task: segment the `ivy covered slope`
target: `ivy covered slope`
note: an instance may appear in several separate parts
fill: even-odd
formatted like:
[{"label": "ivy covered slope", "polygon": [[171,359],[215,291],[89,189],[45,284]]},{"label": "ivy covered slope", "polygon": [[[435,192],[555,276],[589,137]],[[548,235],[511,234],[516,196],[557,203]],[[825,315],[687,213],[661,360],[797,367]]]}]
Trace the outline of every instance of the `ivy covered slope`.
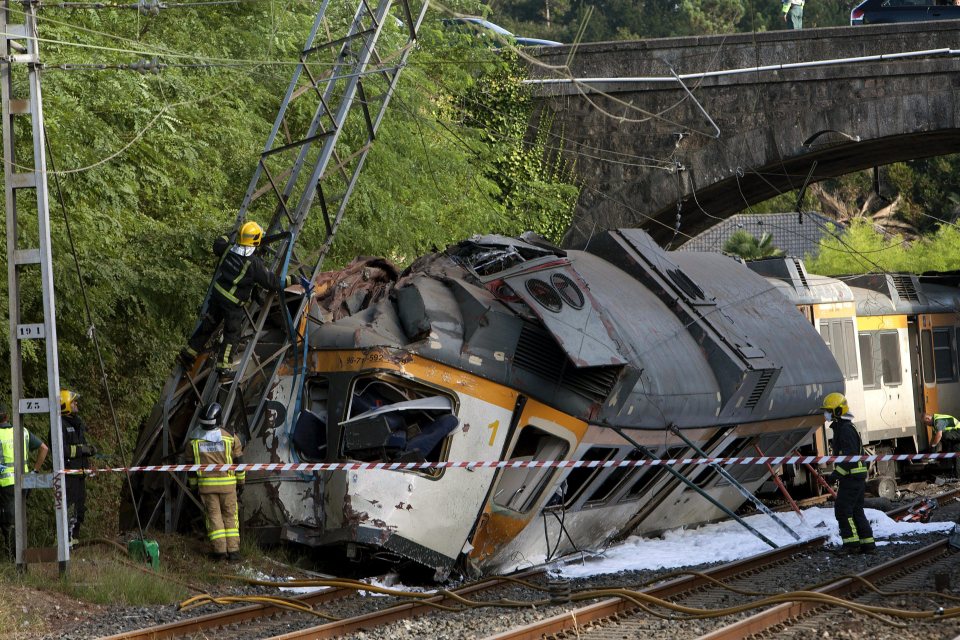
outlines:
[{"label": "ivy covered slope", "polygon": [[[212,239],[231,226],[250,177],[317,7],[315,3],[264,0],[194,9],[170,9],[148,17],[129,10],[73,11],[45,8],[39,17],[49,158],[61,174],[63,195],[121,426],[128,442],[156,399],[176,353],[191,329],[215,264],[209,250]],[[521,68],[510,55],[479,47],[469,38],[443,32],[437,15],[429,16],[366,166],[328,266],[334,267],[360,254],[385,255],[403,264],[435,246],[440,247],[474,233],[516,233],[531,228],[558,238],[571,214],[578,192],[564,167],[548,162],[541,136],[526,130],[528,99],[520,86]],[[117,450],[61,210],[51,177],[54,254],[62,385],[82,393],[82,410],[101,449]],[[155,74],[112,69],[58,68],[62,64],[126,64],[155,58],[171,66]],[[26,353],[28,394],[41,391],[43,362],[33,351]],[[312,217],[303,237],[306,250],[320,242],[318,215]],[[38,317],[39,298],[26,287],[25,318]],[[9,388],[9,370],[0,367],[4,387]]]}]

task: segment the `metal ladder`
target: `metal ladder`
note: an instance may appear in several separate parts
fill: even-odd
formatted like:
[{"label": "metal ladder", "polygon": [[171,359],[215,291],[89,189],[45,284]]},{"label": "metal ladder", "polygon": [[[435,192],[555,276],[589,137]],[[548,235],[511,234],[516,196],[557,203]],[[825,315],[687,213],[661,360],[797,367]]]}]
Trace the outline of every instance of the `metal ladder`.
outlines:
[{"label": "metal ladder", "polygon": [[[321,4],[240,207],[233,230],[253,214],[268,220],[262,254],[266,264],[281,276],[294,272],[313,280],[330,249],[350,197],[417,36],[428,5],[424,0],[413,11],[410,0],[381,0],[376,6],[360,0],[352,17],[336,34],[336,18],[329,15],[330,0],[324,0]],[[176,366],[140,436],[133,464],[168,461],[185,445],[204,405],[216,400],[223,406],[224,422],[237,431],[246,432],[262,418],[271,381],[282,363],[290,361],[289,350],[301,351],[304,337],[299,332],[309,301],[302,298],[290,301],[270,293],[261,304],[249,303],[239,351],[240,360],[231,383],[222,385],[213,371],[213,358],[208,357],[188,372]],[[313,256],[300,256],[294,248],[314,201],[319,203],[324,222],[322,246]],[[176,530],[184,494],[182,481],[164,473],[163,492],[165,530]],[[154,506],[139,504],[132,507],[145,510],[149,527],[158,512],[159,502]],[[299,114],[312,113],[310,120],[287,116],[294,104]],[[303,363],[293,359],[298,374],[303,374]],[[348,126],[358,128],[348,136],[341,135]],[[316,42],[323,29],[328,40]],[[200,315],[209,304],[210,287]],[[384,28],[395,31],[382,39]],[[397,16],[390,12],[393,6],[400,8]]]},{"label": "metal ladder", "polygon": [[[59,405],[59,374],[44,131],[36,16],[37,3],[3,1],[0,11],[0,34],[3,58],[0,62],[0,99],[2,103],[9,310],[9,329],[11,373],[11,417],[14,430],[16,518],[16,562],[19,569],[25,569],[27,562],[27,525],[25,493],[30,488],[52,489],[57,533],[57,558],[61,573],[66,571],[69,560],[68,530]],[[49,418],[53,474],[24,475],[23,416],[28,414],[47,414]],[[44,340],[46,360],[46,397],[27,396],[28,389],[42,389],[36,380],[24,381],[22,344],[23,340]],[[20,289],[38,286],[42,289],[42,317],[38,319],[36,310],[21,309],[23,299]],[[30,200],[31,191],[35,200],[36,228],[31,217],[21,220],[18,199]],[[32,147],[18,143],[16,123],[29,120],[32,133]],[[16,94],[28,86],[28,95],[25,99]]]}]

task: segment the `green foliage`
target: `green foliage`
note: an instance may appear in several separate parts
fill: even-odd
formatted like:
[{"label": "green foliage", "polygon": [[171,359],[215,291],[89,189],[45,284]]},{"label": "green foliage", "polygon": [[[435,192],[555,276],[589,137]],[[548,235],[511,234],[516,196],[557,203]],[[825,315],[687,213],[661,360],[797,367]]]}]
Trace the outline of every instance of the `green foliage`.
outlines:
[{"label": "green foliage", "polygon": [[907,243],[901,237],[884,235],[866,220],[857,220],[844,233],[839,233],[831,226],[831,234],[822,239],[819,255],[814,259],[807,257],[807,267],[809,271],[825,275],[835,275],[878,272],[924,273],[930,271],[950,271],[960,269],[960,230],[954,225],[943,225],[937,232],[926,238]]},{"label": "green foliage", "polygon": [[[91,315],[89,319],[54,181],[50,182],[61,384],[81,393],[80,412],[91,426],[90,437],[110,457],[101,464],[120,466],[120,443],[129,455],[142,420],[150,411],[180,347],[193,327],[215,263],[209,248],[213,238],[231,226],[318,5],[314,3],[268,1],[162,11],[157,17],[119,11],[45,11],[40,15],[41,57],[48,64],[42,83],[50,169],[57,168]],[[567,168],[548,158],[545,138],[525,131],[531,104],[521,89],[520,66],[484,44],[446,32],[435,13],[428,18],[363,171],[328,266],[332,268],[360,254],[387,256],[401,263],[474,233],[517,233],[529,227],[558,239],[570,217],[578,188],[567,183]],[[122,485],[120,477],[100,476],[88,480],[88,512],[84,535],[111,533]],[[43,394],[46,375],[41,342],[24,343],[26,394]],[[124,70],[60,69],[59,64],[125,64],[152,58],[171,66],[154,75]],[[40,280],[27,274],[23,283],[22,315],[26,323],[40,321]],[[90,328],[95,327],[122,438],[116,436]],[[309,219],[301,237],[304,254],[318,247],[323,235],[319,213]],[[46,420],[30,417],[26,425],[49,442]],[[336,3],[339,21],[348,18],[354,3]],[[459,1],[453,9],[475,14],[478,5]],[[501,112],[498,122],[487,122],[477,115]],[[37,518],[50,522],[46,507],[37,505]],[[9,369],[1,369],[0,382],[9,389]],[[344,138],[362,135],[356,126],[344,131]],[[24,212],[35,206],[25,197],[18,204]],[[20,131],[20,142],[30,144],[29,131]],[[490,93],[493,86],[509,92],[508,97]],[[39,526],[32,534],[50,538]],[[291,119],[308,116],[295,110]]]},{"label": "green foliage", "polygon": [[763,233],[759,239],[748,232],[743,230],[738,230],[730,236],[723,246],[723,252],[738,256],[746,260],[753,260],[781,256],[785,253],[773,246],[771,234]]},{"label": "green foliage", "polygon": [[73,562],[73,569],[67,577],[61,579],[60,590],[68,595],[84,601],[101,604],[134,606],[138,605],[171,604],[184,600],[190,593],[175,576],[163,580],[166,572],[161,569],[159,574],[143,572],[127,564],[103,563],[94,563],[82,559]]}]

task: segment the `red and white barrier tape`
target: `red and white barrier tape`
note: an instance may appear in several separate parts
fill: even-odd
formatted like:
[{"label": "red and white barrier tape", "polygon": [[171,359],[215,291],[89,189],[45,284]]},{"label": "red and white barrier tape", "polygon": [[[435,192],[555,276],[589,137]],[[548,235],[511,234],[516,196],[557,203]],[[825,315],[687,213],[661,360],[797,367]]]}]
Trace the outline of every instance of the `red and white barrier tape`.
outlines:
[{"label": "red and white barrier tape", "polygon": [[540,461],[534,460],[411,462],[323,463],[256,463],[199,465],[193,464],[160,465],[90,469],[65,469],[63,473],[71,474],[125,472],[195,472],[199,471],[294,472],[381,470],[422,470],[452,468],[482,469],[497,468],[542,468],[546,467],[565,468],[627,467],[702,464],[742,465],[757,464],[784,465],[887,461],[913,462],[931,459],[948,459],[960,457],[960,452],[943,453],[863,455],[859,456],[763,456],[753,457],[699,458],[606,461],[588,460],[569,461],[563,460]]}]

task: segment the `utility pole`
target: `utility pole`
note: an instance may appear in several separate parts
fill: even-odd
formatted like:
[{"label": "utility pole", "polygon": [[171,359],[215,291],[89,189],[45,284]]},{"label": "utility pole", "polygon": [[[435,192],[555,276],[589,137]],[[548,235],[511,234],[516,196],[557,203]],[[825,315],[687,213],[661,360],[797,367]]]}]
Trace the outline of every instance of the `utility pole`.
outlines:
[{"label": "utility pole", "polygon": [[[30,489],[52,489],[55,509],[57,540],[57,559],[61,574],[66,571],[69,560],[68,532],[59,405],[59,375],[43,117],[36,15],[38,2],[3,0],[0,12],[0,99],[2,103],[8,282],[11,389],[10,415],[14,430],[16,565],[23,572],[28,562],[41,559],[27,555],[27,532],[26,491]],[[24,415],[47,414],[49,418],[53,474],[24,474]],[[30,395],[35,390],[42,391],[44,384],[29,384],[24,380],[23,345],[26,340],[41,340],[45,343],[46,395]],[[42,309],[23,309],[24,297],[21,291],[39,288],[42,294]],[[17,135],[29,126],[33,144],[18,144]],[[23,200],[24,210],[35,209],[36,217],[20,216],[19,199]]]}]

